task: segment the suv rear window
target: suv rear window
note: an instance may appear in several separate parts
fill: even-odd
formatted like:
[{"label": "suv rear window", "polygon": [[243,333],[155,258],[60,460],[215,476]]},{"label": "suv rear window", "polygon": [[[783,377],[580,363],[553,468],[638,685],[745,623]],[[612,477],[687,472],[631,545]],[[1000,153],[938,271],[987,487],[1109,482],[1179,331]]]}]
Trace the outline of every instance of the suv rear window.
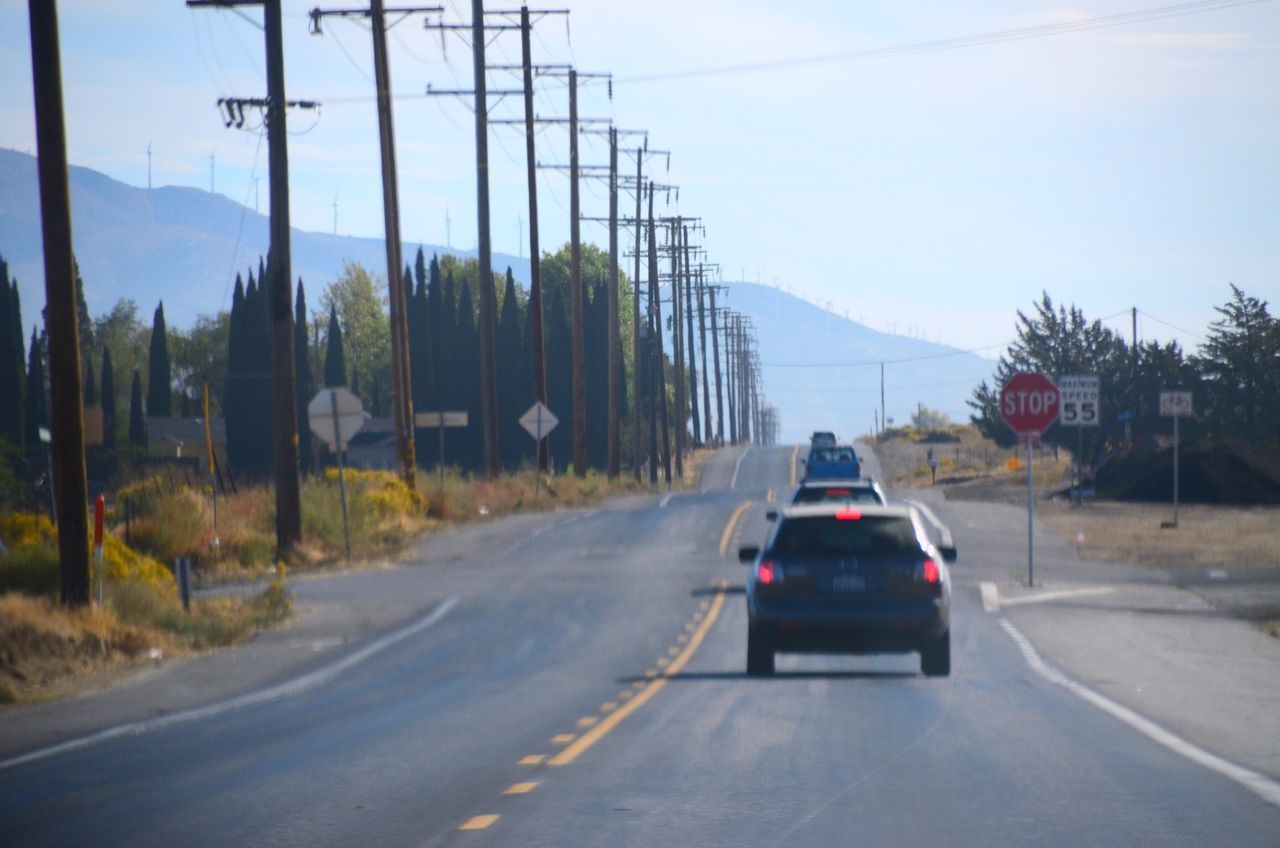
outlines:
[{"label": "suv rear window", "polygon": [[819,464],[824,463],[850,463],[856,461],[856,457],[852,448],[816,448],[810,452],[810,462]]},{"label": "suv rear window", "polygon": [[842,503],[881,504],[883,502],[873,489],[864,486],[854,487],[819,487],[807,486],[799,489],[792,503],[799,504],[828,503],[826,502]]},{"label": "suv rear window", "polygon": [[905,517],[889,516],[875,516],[852,520],[843,520],[830,516],[787,518],[780,525],[770,551],[779,555],[824,556],[862,556],[920,552],[920,547],[912,522]]}]

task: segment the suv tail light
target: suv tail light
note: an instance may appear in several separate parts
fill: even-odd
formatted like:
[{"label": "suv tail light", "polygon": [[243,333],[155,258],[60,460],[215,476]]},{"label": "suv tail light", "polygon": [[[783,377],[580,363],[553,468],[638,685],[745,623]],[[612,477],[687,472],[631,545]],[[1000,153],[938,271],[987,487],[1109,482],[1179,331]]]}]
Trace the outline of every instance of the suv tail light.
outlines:
[{"label": "suv tail light", "polygon": [[940,573],[937,563],[931,559],[925,559],[917,569],[917,578],[931,584],[937,584],[940,580]]},{"label": "suv tail light", "polygon": [[860,520],[862,517],[861,511],[854,509],[841,509],[836,511],[835,518],[842,521],[849,520]]},{"label": "suv tail light", "polygon": [[768,586],[780,582],[782,578],[782,571],[777,562],[766,559],[761,561],[757,567],[757,581],[762,585]]}]

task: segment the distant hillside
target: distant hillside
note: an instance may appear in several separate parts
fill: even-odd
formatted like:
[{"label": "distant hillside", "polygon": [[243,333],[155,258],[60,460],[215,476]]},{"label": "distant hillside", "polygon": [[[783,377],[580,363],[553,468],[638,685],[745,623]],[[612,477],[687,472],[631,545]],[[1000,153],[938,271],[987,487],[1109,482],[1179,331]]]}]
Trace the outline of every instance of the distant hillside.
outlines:
[{"label": "distant hillside", "polygon": [[[268,219],[223,196],[195,188],[167,186],[149,190],[124,184],[92,169],[72,166],[70,170],[75,250],[86,284],[86,299],[92,314],[107,311],[121,296],[135,299],[146,316],[162,297],[170,324],[187,327],[196,315],[228,308],[234,274],[256,264],[269,248]],[[35,158],[17,151],[0,148],[0,252],[19,281],[26,325],[32,325],[44,304],[43,261]],[[377,272],[385,272],[385,246],[382,240],[292,230],[292,273],[306,282],[315,304],[321,287],[341,271],[343,259],[350,258]],[[503,273],[509,265],[519,281],[528,281],[528,260],[497,253],[493,259],[494,272]],[[422,245],[427,253],[475,255],[434,245]],[[417,243],[405,244],[406,262],[412,262]]]},{"label": "distant hillside", "polygon": [[[980,380],[992,378],[995,362],[942,344],[877,331],[774,288],[750,283],[728,283],[728,296],[720,302],[751,317],[757,329],[765,390],[770,401],[780,409],[783,442],[805,441],[813,430],[832,430],[843,440],[873,429],[873,413],[880,405],[880,362],[885,362],[885,400],[887,417],[905,424],[918,404],[947,413],[956,422],[968,421],[969,411],[965,403]],[[905,293],[893,292],[899,300]],[[865,296],[876,296],[869,288]],[[813,367],[833,364],[841,367]]]}]

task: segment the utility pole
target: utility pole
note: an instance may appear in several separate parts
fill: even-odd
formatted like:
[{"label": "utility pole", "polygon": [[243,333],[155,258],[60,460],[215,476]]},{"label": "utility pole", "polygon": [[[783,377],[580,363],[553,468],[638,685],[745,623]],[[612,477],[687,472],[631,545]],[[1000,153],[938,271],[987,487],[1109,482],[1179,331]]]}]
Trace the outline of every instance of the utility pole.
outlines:
[{"label": "utility pole", "polygon": [[683,479],[683,456],[685,448],[686,422],[688,410],[685,397],[686,381],[684,368],[680,298],[681,255],[679,250],[680,232],[682,228],[681,219],[678,217],[668,223],[669,243],[671,250],[671,304],[672,336],[674,367],[674,394],[675,462],[676,476]]},{"label": "utility pole", "polygon": [[[541,256],[539,243],[534,114],[531,45],[531,25],[528,7],[522,5],[520,20],[522,47],[522,65],[529,217],[530,269],[530,295],[529,302],[533,365],[534,397],[537,402],[547,404],[547,392],[545,362],[543,297],[540,264]],[[545,474],[549,468],[549,439],[541,439],[538,444],[538,470]]]},{"label": "utility pole", "polygon": [[286,114],[290,104],[285,97],[282,11],[280,0],[187,0],[188,8],[262,5],[264,10],[264,33],[268,90],[265,102],[250,100],[235,101],[235,108],[242,110],[244,105],[265,106],[269,165],[269,218],[270,244],[267,267],[272,351],[272,420],[276,493],[276,514],[277,558],[286,559],[301,538],[300,485],[298,465],[296,384],[292,298]]},{"label": "utility pole", "polygon": [[[385,12],[382,0],[370,0],[369,9],[313,9],[310,13],[312,34],[321,34],[320,22],[324,16],[369,17],[371,22],[380,142],[382,180],[392,356],[393,423],[402,477],[412,489],[416,476],[416,454],[414,438],[412,384],[410,368],[406,292],[399,220],[398,185],[387,51]],[[442,6],[397,8],[393,11],[403,15],[443,12]],[[336,202],[335,198],[335,233],[336,229]]]},{"label": "utility pole", "polygon": [[650,279],[649,296],[651,315],[651,335],[654,375],[651,381],[651,391],[657,392],[661,416],[662,438],[662,452],[665,480],[669,489],[672,481],[672,466],[671,443],[666,386],[665,363],[659,292],[659,276],[655,224],[653,214],[653,203],[654,183],[649,181],[649,226],[648,230],[649,270]]},{"label": "utility pole", "polygon": [[697,370],[694,357],[695,343],[693,327],[692,292],[692,273],[690,263],[688,226],[682,229],[683,243],[683,273],[684,295],[682,302],[687,330],[687,339],[686,356],[688,368],[689,389],[688,393],[692,425],[693,445],[700,444],[701,424],[697,392]]},{"label": "utility pole", "polygon": [[715,297],[718,286],[709,286],[712,350],[712,358],[714,365],[714,372],[716,394],[717,412],[716,440],[718,445],[723,445],[725,436],[724,427],[724,404],[722,390],[721,360],[719,350],[719,332],[717,326],[717,310]]},{"label": "utility pole", "polygon": [[571,298],[572,332],[572,377],[573,397],[572,420],[572,445],[574,472],[576,477],[585,477],[587,461],[586,438],[585,345],[583,327],[583,298],[581,274],[578,127],[577,98],[577,70],[571,69],[568,76],[569,81],[570,187]]},{"label": "utility pole", "polygon": [[609,134],[610,148],[609,177],[609,274],[607,302],[608,312],[608,402],[607,477],[611,480],[618,478],[620,468],[619,444],[620,438],[620,419],[619,394],[621,383],[621,358],[618,293],[619,276],[618,265],[618,190],[617,129],[611,125]]},{"label": "utility pole", "polygon": [[698,267],[697,290],[699,328],[703,398],[703,406],[704,440],[707,445],[713,444],[713,434],[711,422],[711,414],[709,384],[707,369],[707,347],[705,305],[704,296],[703,265]]},{"label": "utility pole", "polygon": [[735,382],[736,378],[735,369],[736,358],[735,347],[734,320],[732,313],[725,313],[725,335],[727,383],[727,400],[729,413],[730,443],[736,445],[739,440],[739,433],[737,417],[737,403]]},{"label": "utility pole", "polygon": [[477,174],[478,245],[480,301],[480,357],[485,475],[491,479],[498,475],[500,468],[496,363],[496,300],[492,276],[491,259],[487,141],[488,106],[486,89],[485,34],[483,0],[472,0],[472,49],[474,73]]},{"label": "utility pole", "polygon": [[[633,381],[632,404],[634,421],[633,432],[633,476],[638,483],[641,478],[640,458],[641,452],[641,406],[640,402],[641,380],[640,310],[641,232],[642,197],[644,193],[643,172],[644,147],[637,147],[636,159],[635,233],[634,238],[635,270],[633,280]],[[654,461],[651,454],[650,465]]]},{"label": "utility pole", "polygon": [[47,311],[46,325],[49,338],[52,489],[57,503],[60,597],[65,606],[85,606],[89,601],[87,494],[79,340],[73,267],[71,219],[56,3],[39,0],[29,0],[29,19],[37,144],[37,155]]}]

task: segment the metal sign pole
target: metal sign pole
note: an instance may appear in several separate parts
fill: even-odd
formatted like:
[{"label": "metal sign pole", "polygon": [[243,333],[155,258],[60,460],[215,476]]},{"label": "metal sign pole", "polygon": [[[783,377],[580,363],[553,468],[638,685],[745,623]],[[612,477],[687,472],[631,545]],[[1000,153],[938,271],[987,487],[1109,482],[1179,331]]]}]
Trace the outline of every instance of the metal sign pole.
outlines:
[{"label": "metal sign pole", "polygon": [[[537,436],[535,440],[535,449],[540,456],[543,436],[542,433],[542,409],[539,405],[537,412]],[[535,479],[535,498],[538,497],[540,490],[540,480],[536,461],[534,473]]]},{"label": "metal sign pole", "polygon": [[437,422],[439,448],[438,478],[441,491],[443,490],[444,482],[445,450],[444,452],[444,429],[443,414],[441,413],[440,420]]},{"label": "metal sign pole", "polygon": [[1173,453],[1173,527],[1178,528],[1179,496],[1179,420],[1181,416],[1175,412],[1173,419],[1173,438],[1174,442]]},{"label": "metal sign pole", "polygon": [[351,552],[347,498],[345,487],[343,452],[345,446],[340,427],[338,412],[336,392],[331,391],[330,395],[335,439],[335,451],[337,456],[339,475],[340,496],[343,520],[345,549],[348,563],[351,559]]},{"label": "metal sign pole", "polygon": [[1034,559],[1033,526],[1034,503],[1033,492],[1034,473],[1033,468],[1033,437],[1029,435],[1026,437],[1027,451],[1027,510],[1028,522],[1027,526],[1028,560],[1028,586],[1034,586]]}]

